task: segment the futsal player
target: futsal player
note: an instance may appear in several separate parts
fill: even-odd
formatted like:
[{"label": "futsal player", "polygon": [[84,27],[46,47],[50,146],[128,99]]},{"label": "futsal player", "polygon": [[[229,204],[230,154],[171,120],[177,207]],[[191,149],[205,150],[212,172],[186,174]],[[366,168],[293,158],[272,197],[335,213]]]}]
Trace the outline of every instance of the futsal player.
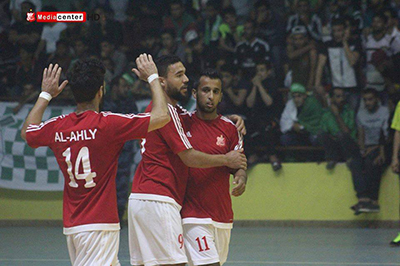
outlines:
[{"label": "futsal player", "polygon": [[[142,157],[133,180],[132,189],[128,206],[129,245],[130,253],[130,261],[132,265],[185,265],[187,258],[185,253],[180,212],[186,188],[188,176],[188,167],[202,168],[226,166],[233,169],[246,168],[246,159],[241,149],[224,154],[211,155],[194,150],[185,133],[179,114],[185,112],[176,102],[185,99],[187,92],[188,79],[185,73],[186,69],[178,56],[168,55],[160,58],[156,61],[160,82],[166,93],[169,111],[172,119],[167,125],[160,129],[149,133],[142,141],[141,146]],[[145,111],[151,111],[152,104],[150,104]]]},{"label": "futsal player", "polygon": [[[142,79],[149,79],[154,109],[149,113],[135,115],[131,114],[126,115],[108,112],[99,112],[99,107],[104,95],[104,80],[105,68],[99,60],[77,61],[68,75],[68,80],[59,85],[59,81],[62,69],[57,65],[46,68],[43,73],[42,90],[36,103],[26,119],[21,132],[21,137],[32,147],[47,146],[53,151],[65,179],[63,199],[63,232],[66,236],[70,259],[73,266],[82,265],[120,265],[118,260],[119,238],[120,225],[118,215],[115,180],[117,169],[118,157],[126,141],[146,137],[147,133],[162,127],[170,121],[165,96],[158,79],[151,78],[157,76],[157,69],[151,57],[143,54],[136,61],[138,69],[133,70]],[[41,123],[43,114],[51,99],[58,96],[68,83],[70,84],[77,106],[76,111],[72,113],[53,118]]]},{"label": "futsal player", "polygon": [[[204,169],[190,168],[186,193],[181,213],[182,217],[185,245],[190,265],[199,265],[216,266],[221,265],[227,260],[231,231],[233,223],[233,214],[230,193],[230,179],[231,169],[224,166]],[[233,150],[240,150],[243,145],[242,137],[231,120],[217,113],[217,108],[222,99],[222,81],[216,70],[206,69],[201,75],[193,90],[193,96],[196,100],[197,109],[193,114],[183,116],[184,124],[188,132],[188,138],[195,149],[210,154],[223,154]],[[234,182],[237,186],[233,188],[232,195],[239,196],[245,191],[247,176],[243,169],[234,170]]]}]

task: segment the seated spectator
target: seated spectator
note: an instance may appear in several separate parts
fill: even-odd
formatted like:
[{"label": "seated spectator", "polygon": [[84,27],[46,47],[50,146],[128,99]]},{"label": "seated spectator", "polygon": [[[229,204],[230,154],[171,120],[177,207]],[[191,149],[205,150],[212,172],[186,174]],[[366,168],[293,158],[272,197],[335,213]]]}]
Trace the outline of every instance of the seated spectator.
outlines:
[{"label": "seated spectator", "polygon": [[112,60],[114,67],[113,66],[114,71],[112,77],[113,78],[120,75],[124,72],[128,62],[125,54],[116,49],[115,44],[109,39],[104,39],[101,43],[101,57],[104,58],[109,58]]},{"label": "seated spectator", "polygon": [[118,21],[113,18],[112,10],[110,10],[102,6],[98,6],[93,13],[100,15],[100,20],[98,21],[91,22],[89,28],[88,33],[88,37],[89,45],[91,48],[93,54],[100,54],[101,50],[101,44],[104,39],[108,39],[110,43],[114,44],[117,47],[123,43],[123,31],[122,24]]},{"label": "seated spectator", "polygon": [[298,83],[294,83],[291,85],[290,92],[293,98],[287,102],[280,120],[280,129],[283,134],[281,137],[281,144],[284,146],[302,146],[309,145],[318,146],[319,144],[318,139],[318,135],[320,132],[321,124],[321,118],[324,112],[322,104],[313,96],[308,96],[306,89],[304,86]]},{"label": "seated spectator", "polygon": [[160,38],[159,40],[157,31],[150,31],[146,33],[145,33],[144,37],[140,40],[141,47],[140,48],[140,54],[144,53],[149,54],[153,56],[157,56],[159,53],[161,49]]},{"label": "seated spectator", "polygon": [[275,73],[279,82],[283,81],[283,63],[285,56],[286,37],[285,28],[285,22],[283,18],[279,15],[279,12],[273,12],[271,5],[269,1],[259,0],[254,4],[256,20],[258,32],[258,37],[263,40],[267,42],[270,46],[271,54],[271,61],[273,64],[275,69]]},{"label": "seated spectator", "polygon": [[82,38],[80,38],[74,40],[73,45],[74,56],[72,64],[76,61],[79,60],[83,60],[89,57],[89,47],[87,42],[86,39]]},{"label": "seated spectator", "polygon": [[393,39],[387,32],[386,26],[389,19],[382,13],[374,15],[372,22],[372,33],[368,35],[364,44],[366,52],[366,58],[367,62],[366,73],[367,87],[375,89],[380,92],[385,90],[386,86],[385,80],[381,73],[374,62],[374,54],[380,53],[384,52],[388,58],[396,54],[400,51],[400,43],[398,37]]},{"label": "seated spectator", "polygon": [[77,39],[87,39],[88,37],[88,26],[84,23],[66,23],[67,27],[67,28],[63,30],[60,34],[60,39],[66,40],[71,44]]},{"label": "seated spectator", "polygon": [[392,39],[397,37],[400,36],[400,32],[398,28],[398,16],[396,11],[392,9],[387,9],[384,11],[384,15],[388,18],[387,29],[387,34],[392,37]]},{"label": "seated spectator", "polygon": [[[264,153],[271,163],[274,171],[281,169],[282,167],[277,155],[276,146],[278,143],[279,126],[277,120],[281,110],[281,102],[279,98],[280,94],[279,95],[276,79],[275,81],[272,64],[266,61],[257,63],[256,68],[256,74],[252,80],[253,86],[246,100],[247,112],[247,120],[246,124],[247,128],[247,132],[245,141],[248,163],[250,165],[254,164],[264,159],[263,157]],[[261,152],[255,149],[260,146],[266,147],[266,152]]]},{"label": "seated spectator", "polygon": [[222,87],[223,97],[221,102],[218,106],[219,109],[218,112],[224,114],[224,115],[233,114],[245,115],[246,111],[245,101],[248,93],[252,87],[251,83],[245,80],[240,78],[237,74],[236,68],[231,65],[228,64],[221,66],[220,71],[222,79]]},{"label": "seated spectator", "polygon": [[322,78],[325,65],[327,64],[329,69],[331,82],[333,87],[340,87],[345,89],[347,97],[352,108],[355,110],[358,103],[358,95],[359,87],[356,68],[358,62],[362,51],[361,44],[349,41],[349,35],[350,33],[348,27],[346,30],[346,24],[344,20],[336,20],[332,22],[332,40],[324,43],[319,51],[317,68],[316,73],[315,85],[318,93],[322,96],[325,96],[325,91],[322,86]]},{"label": "seated spectator", "polygon": [[236,12],[233,7],[229,7],[222,10],[223,22],[219,28],[219,32],[221,36],[219,40],[219,43],[221,51],[221,55],[227,63],[231,61],[234,55],[236,44],[242,40],[244,29],[244,25],[238,25],[237,20]]},{"label": "seated spectator", "polygon": [[170,54],[178,56],[181,60],[185,61],[185,48],[181,42],[176,40],[176,35],[174,30],[172,29],[164,29],[160,34],[162,47],[158,54],[158,58],[164,55],[168,55]]},{"label": "seated spectator", "polygon": [[379,212],[378,198],[381,178],[383,173],[386,162],[385,145],[387,143],[389,126],[388,122],[389,118],[389,111],[387,107],[380,104],[379,95],[377,91],[373,89],[365,89],[362,94],[362,98],[365,104],[365,108],[360,108],[360,109],[357,115],[358,135],[358,140],[363,158],[364,162],[363,167],[365,176],[366,190],[363,196],[363,200],[353,207],[357,213],[370,212]]},{"label": "seated spectator", "polygon": [[290,79],[292,84],[297,83],[301,84],[306,87],[307,90],[312,90],[314,83],[316,66],[317,62],[317,52],[315,43],[313,40],[309,40],[306,28],[303,26],[297,26],[292,29],[292,32],[290,37],[291,41],[287,46],[287,50],[288,64],[291,75]]},{"label": "seated spectator", "polygon": [[[67,70],[71,67],[70,66],[72,59],[72,57],[70,53],[70,49],[69,42],[65,40],[58,40],[56,44],[56,49],[54,53],[50,55],[48,59],[47,64],[48,66],[51,62],[53,65],[57,64],[63,69]],[[67,71],[63,71],[61,74],[60,79],[62,80],[66,80],[67,76],[66,75]]]},{"label": "seated spectator", "polygon": [[290,33],[292,29],[296,26],[305,26],[307,29],[310,35],[313,39],[318,41],[321,40],[322,28],[322,24],[320,19],[317,14],[312,14],[310,10],[310,4],[308,0],[299,0],[297,3],[296,14],[292,15],[288,19],[286,30],[287,33]]},{"label": "seated spectator", "polygon": [[[41,36],[41,39],[37,48],[35,52],[35,58],[40,58],[43,51],[44,53],[45,58],[46,58],[51,54],[55,52],[56,48],[56,44],[57,42],[60,38],[61,32],[65,30],[67,28],[67,24],[62,22],[52,22],[50,23],[45,23]],[[44,7],[44,11],[49,12],[55,12],[59,11],[54,7],[52,6],[47,6],[49,7]]]},{"label": "seated spectator", "polygon": [[31,46],[24,47],[23,45],[19,50],[20,59],[15,77],[17,88],[13,93],[16,96],[23,96],[23,98],[27,97],[34,92],[40,92],[40,87],[41,77],[40,72],[42,71],[36,67],[33,55],[33,51],[28,48]]},{"label": "seated spectator", "polygon": [[8,1],[3,1],[3,3],[8,4],[9,2],[9,9],[11,12],[12,17],[11,24],[13,24],[17,22],[21,22],[26,19],[26,13],[23,7],[22,6],[23,3],[28,2],[34,6],[36,8],[32,8],[33,12],[43,11],[42,10],[42,0],[31,0],[27,1],[23,0],[12,0]]},{"label": "seated spectator", "polygon": [[325,112],[321,119],[321,128],[323,133],[320,136],[320,141],[325,151],[325,157],[328,162],[326,167],[329,171],[335,167],[336,163],[344,157],[351,172],[353,183],[357,198],[361,202],[366,200],[366,184],[363,172],[363,161],[359,147],[357,143],[357,132],[354,112],[346,103],[345,90],[342,88],[333,88],[331,92],[331,104],[329,110]]},{"label": "seated spectator", "polygon": [[13,44],[17,46],[29,46],[28,49],[31,50],[35,50],[40,40],[41,35],[43,26],[42,23],[31,23],[26,20],[26,14],[32,10],[32,12],[35,12],[35,5],[28,1],[26,1],[21,4],[21,20],[16,22],[11,26],[8,39]]},{"label": "seated spectator", "polygon": [[269,61],[270,57],[270,46],[264,41],[256,37],[256,23],[252,20],[247,20],[244,25],[244,32],[243,36],[245,40],[237,44],[235,51],[235,59],[234,63],[239,69],[244,78],[251,79],[255,76],[256,68],[256,62],[262,60]]},{"label": "seated spectator", "polygon": [[187,31],[195,29],[195,21],[194,17],[187,12],[181,0],[171,0],[169,6],[170,10],[170,15],[165,18],[163,22],[163,28],[173,29],[176,34],[177,40],[183,41],[185,35]]}]

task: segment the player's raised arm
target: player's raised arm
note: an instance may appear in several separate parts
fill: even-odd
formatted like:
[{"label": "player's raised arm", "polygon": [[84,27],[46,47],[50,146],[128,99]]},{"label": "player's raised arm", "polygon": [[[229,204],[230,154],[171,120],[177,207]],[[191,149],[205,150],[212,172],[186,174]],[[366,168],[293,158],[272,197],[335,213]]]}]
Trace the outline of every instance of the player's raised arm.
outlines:
[{"label": "player's raised arm", "polygon": [[42,90],[36,103],[27,117],[21,130],[21,137],[26,141],[26,130],[28,126],[32,124],[37,125],[41,123],[44,112],[48,105],[51,99],[58,96],[67,85],[68,81],[66,79],[60,86],[59,83],[62,68],[57,65],[50,64],[49,67],[44,69],[43,75],[42,86]]},{"label": "player's raised arm", "polygon": [[136,60],[137,69],[131,69],[140,79],[149,82],[152,93],[152,108],[149,127],[148,131],[156,130],[166,125],[171,119],[168,113],[168,107],[165,95],[160,83],[157,68],[153,60],[151,55],[141,54]]}]

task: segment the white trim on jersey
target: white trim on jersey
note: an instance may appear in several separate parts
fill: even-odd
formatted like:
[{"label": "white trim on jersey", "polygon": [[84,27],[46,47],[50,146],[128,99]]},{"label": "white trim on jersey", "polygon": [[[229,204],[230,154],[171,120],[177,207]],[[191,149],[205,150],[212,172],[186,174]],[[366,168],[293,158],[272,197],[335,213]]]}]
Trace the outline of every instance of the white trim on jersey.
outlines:
[{"label": "white trim on jersey", "polygon": [[178,114],[176,110],[172,105],[168,105],[168,106],[170,113],[172,119],[176,129],[177,129],[177,133],[178,132],[181,139],[187,149],[191,149],[192,147],[190,143],[185,134],[179,118]]},{"label": "white trim on jersey", "polygon": [[32,124],[28,125],[26,132],[30,132],[35,131],[42,129],[45,125],[49,124],[49,123],[57,121],[59,118],[63,118],[66,116],[64,115],[59,115],[61,116],[54,117],[49,119],[44,122],[42,122],[38,125]]},{"label": "white trim on jersey", "polygon": [[95,224],[87,224],[76,226],[66,228],[65,226],[63,229],[63,234],[65,235],[69,235],[81,232],[92,231],[116,231],[120,230],[120,224],[118,223],[97,223]]},{"label": "white trim on jersey", "polygon": [[157,194],[139,193],[131,193],[129,197],[129,199],[142,200],[156,201],[170,203],[175,205],[179,208],[179,212],[182,208],[182,206],[175,201],[176,200],[168,196],[159,195]]},{"label": "white trim on jersey", "polygon": [[233,223],[225,223],[213,221],[211,218],[201,218],[189,217],[187,218],[182,218],[182,224],[210,224],[217,228],[226,229],[232,229],[233,227]]},{"label": "white trim on jersey", "polygon": [[149,113],[130,114],[124,114],[108,112],[101,112],[101,114],[105,117],[111,115],[113,115],[130,119],[137,118],[145,118],[151,116],[151,114]]},{"label": "white trim on jersey", "polygon": [[[243,138],[242,134],[238,131],[237,130],[238,136],[238,142],[234,149],[234,150],[238,150],[242,148],[243,146]],[[220,119],[231,124],[236,128],[236,125],[228,118],[224,116],[221,116]]]}]

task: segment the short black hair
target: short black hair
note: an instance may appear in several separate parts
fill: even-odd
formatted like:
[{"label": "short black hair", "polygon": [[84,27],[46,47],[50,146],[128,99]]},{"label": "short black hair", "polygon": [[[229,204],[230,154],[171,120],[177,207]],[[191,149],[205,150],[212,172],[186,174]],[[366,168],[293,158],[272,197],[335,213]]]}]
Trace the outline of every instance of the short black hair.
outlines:
[{"label": "short black hair", "polygon": [[206,68],[208,69],[203,70],[200,75],[198,81],[195,82],[193,86],[193,88],[197,90],[199,85],[200,85],[200,81],[201,77],[207,77],[211,79],[219,79],[222,83],[222,79],[219,73],[216,69],[210,68]]},{"label": "short black hair", "polygon": [[342,90],[344,93],[345,89],[341,87],[333,87],[330,91],[329,93],[330,97],[333,97],[335,89],[336,90]]},{"label": "short black hair", "polygon": [[374,97],[379,98],[379,94],[377,90],[373,88],[372,88],[368,87],[370,88],[366,88],[363,90],[362,91],[363,96],[364,94],[368,94],[370,93],[374,95]]},{"label": "short black hair", "polygon": [[341,18],[335,18],[337,19],[333,19],[331,25],[331,27],[336,26],[340,26],[340,25],[344,27],[346,27],[346,23],[345,19]]},{"label": "short black hair", "polygon": [[36,5],[35,5],[30,1],[24,1],[20,4],[22,5],[23,4],[27,4],[31,7],[28,9],[32,9],[32,10],[34,13],[36,9]]},{"label": "short black hair", "polygon": [[387,12],[390,13],[391,18],[397,19],[398,18],[398,14],[397,14],[396,10],[395,10],[392,8],[387,8],[382,12],[385,13]]},{"label": "short black hair", "polygon": [[222,17],[226,17],[224,16],[229,15],[237,16],[237,14],[235,8],[233,6],[229,6],[225,8],[224,8],[221,13]]},{"label": "short black hair", "polygon": [[376,13],[373,17],[373,18],[377,17],[383,20],[385,24],[387,24],[389,19],[383,12],[378,12],[380,13]]},{"label": "short black hair", "polygon": [[162,77],[167,77],[168,69],[169,66],[182,61],[178,56],[174,55],[165,55],[158,58],[157,58],[155,62],[158,70],[159,75]]},{"label": "short black hair", "polygon": [[257,1],[254,5],[254,8],[257,9],[263,6],[265,6],[269,11],[271,8],[271,6],[270,1],[266,0],[261,0]]},{"label": "short black hair", "polygon": [[96,59],[86,59],[82,61],[80,60],[75,63],[72,68],[68,73],[67,77],[73,94],[76,102],[78,103],[89,102],[93,100],[100,87],[104,85],[104,76],[106,71],[104,65],[100,60]]},{"label": "short black hair", "polygon": [[165,28],[160,32],[160,36],[166,34],[167,34],[171,35],[174,40],[176,39],[176,33],[174,29],[170,28]]},{"label": "short black hair", "polygon": [[231,74],[231,75],[235,75],[237,74],[237,70],[235,66],[232,64],[225,64],[220,67],[220,72],[227,72]]}]

